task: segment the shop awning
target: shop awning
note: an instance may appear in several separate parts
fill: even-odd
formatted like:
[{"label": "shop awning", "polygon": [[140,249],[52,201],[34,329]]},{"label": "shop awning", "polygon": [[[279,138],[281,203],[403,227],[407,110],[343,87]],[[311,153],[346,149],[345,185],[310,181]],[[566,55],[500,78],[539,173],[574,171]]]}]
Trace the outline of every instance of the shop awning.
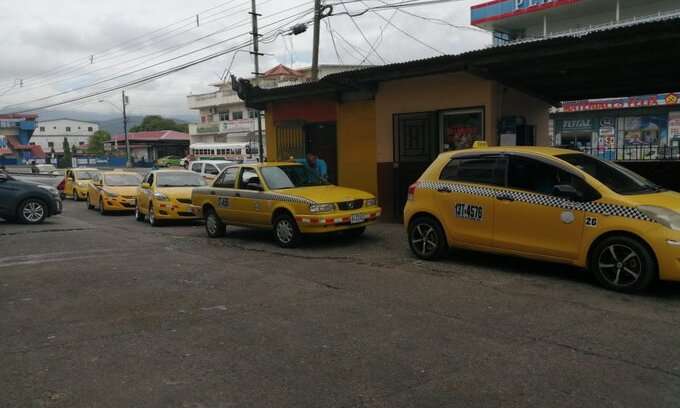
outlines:
[{"label": "shop awning", "polygon": [[680,19],[670,18],[606,29],[576,36],[564,36],[488,48],[456,55],[450,55],[381,66],[329,75],[318,81],[294,86],[269,89],[260,89],[243,80],[234,83],[240,95],[251,108],[264,109],[268,102],[293,98],[325,95],[336,98],[343,91],[372,91],[380,82],[435,74],[465,71],[540,98],[556,106],[563,101],[661,93],[680,89],[680,77],[677,73],[677,62],[680,58]]}]

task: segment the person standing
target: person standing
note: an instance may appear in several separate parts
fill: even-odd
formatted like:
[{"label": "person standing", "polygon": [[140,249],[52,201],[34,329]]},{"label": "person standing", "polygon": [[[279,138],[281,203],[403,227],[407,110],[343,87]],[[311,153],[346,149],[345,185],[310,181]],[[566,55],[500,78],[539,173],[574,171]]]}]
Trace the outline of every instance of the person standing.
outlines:
[{"label": "person standing", "polygon": [[309,152],[306,156],[304,163],[307,168],[315,172],[324,180],[328,180],[328,167],[326,162],[318,157],[315,153]]}]

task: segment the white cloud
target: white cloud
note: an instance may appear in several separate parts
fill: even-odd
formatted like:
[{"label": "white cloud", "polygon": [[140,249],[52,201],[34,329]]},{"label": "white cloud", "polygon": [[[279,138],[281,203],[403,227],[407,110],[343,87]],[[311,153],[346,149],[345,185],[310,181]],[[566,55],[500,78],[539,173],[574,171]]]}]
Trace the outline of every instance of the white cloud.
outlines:
[{"label": "white cloud", "polygon": [[[89,0],[3,0],[4,9],[13,10],[12,23],[0,25],[0,34],[3,39],[3,62],[0,66],[0,107],[25,102],[31,107],[80,96],[98,89],[106,89],[195,58],[226,49],[248,39],[250,0],[196,0],[189,2],[182,0],[119,0],[112,2]],[[490,41],[489,35],[472,30],[456,29],[444,24],[424,20],[398,11],[389,24],[372,12],[354,18],[367,39],[372,43],[383,34],[376,48],[381,57],[389,63],[437,55],[434,51],[399,31],[400,29],[441,51],[455,53],[481,47]],[[187,115],[186,94],[208,92],[233,59],[231,53],[141,86],[129,88],[128,92],[132,101],[130,108],[135,114]],[[262,44],[261,71],[280,63],[307,66],[311,59],[312,27],[305,33],[295,37],[281,36],[270,43]],[[357,64],[371,48],[347,15],[330,16],[339,54],[345,64]],[[464,26],[469,24],[469,6],[480,1],[464,0],[403,9],[408,12]],[[312,9],[312,0],[259,0],[261,32],[268,33],[273,27],[272,22],[294,13]],[[64,105],[57,108],[104,113],[113,109],[110,105],[97,102],[102,96],[91,100]],[[325,23],[321,31],[321,63],[337,63],[338,59]],[[253,69],[251,55],[238,52],[231,71],[238,76],[249,76]],[[214,47],[165,63],[161,61],[210,45]],[[285,27],[308,20],[311,13],[289,21]],[[194,14],[211,8],[201,15],[201,27],[195,28]],[[118,104],[120,98],[119,91],[104,98]],[[364,9],[362,2],[349,3],[350,10]],[[388,20],[394,11],[386,10],[379,13]],[[368,59],[375,64],[381,60],[372,52]],[[56,98],[37,100],[61,92],[65,94]],[[378,5],[380,0],[366,0],[367,4]],[[334,14],[345,10],[336,4]],[[295,6],[299,7],[285,13],[281,12]],[[22,79],[23,87],[14,86]],[[126,41],[122,48],[113,48]],[[142,69],[157,63],[154,68]]]}]

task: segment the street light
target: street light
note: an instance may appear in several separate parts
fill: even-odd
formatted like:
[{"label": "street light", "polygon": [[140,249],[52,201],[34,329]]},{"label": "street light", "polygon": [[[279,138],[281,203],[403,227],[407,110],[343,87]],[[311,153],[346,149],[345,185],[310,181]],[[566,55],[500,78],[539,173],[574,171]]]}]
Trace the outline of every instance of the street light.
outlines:
[{"label": "street light", "polygon": [[98,101],[100,103],[107,103],[114,107],[117,110],[122,113],[123,117],[124,132],[127,158],[126,167],[130,168],[132,167],[131,154],[130,146],[128,136],[127,119],[126,110],[126,106],[129,102],[129,101],[125,94],[124,89],[122,92],[122,111],[118,106],[111,102],[103,99]]}]

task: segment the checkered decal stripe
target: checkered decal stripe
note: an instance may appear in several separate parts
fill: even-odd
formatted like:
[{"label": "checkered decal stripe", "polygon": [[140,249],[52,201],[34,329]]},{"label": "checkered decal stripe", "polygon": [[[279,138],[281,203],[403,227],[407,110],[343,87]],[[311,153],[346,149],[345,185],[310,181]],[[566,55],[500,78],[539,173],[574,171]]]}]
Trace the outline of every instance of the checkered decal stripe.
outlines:
[{"label": "checkered decal stripe", "polygon": [[287,195],[272,193],[266,193],[266,200],[272,200],[288,202],[302,204],[315,204],[315,202],[311,200],[296,196],[291,195]]},{"label": "checkered decal stripe", "polygon": [[594,202],[580,203],[556,197],[535,193],[512,191],[480,186],[476,186],[449,182],[438,182],[425,181],[417,183],[417,188],[432,190],[448,190],[451,192],[488,197],[495,197],[500,194],[508,196],[516,201],[539,205],[561,208],[568,210],[578,210],[591,213],[601,214],[607,216],[615,216],[636,219],[651,222],[655,222],[635,208],[624,206]]}]

